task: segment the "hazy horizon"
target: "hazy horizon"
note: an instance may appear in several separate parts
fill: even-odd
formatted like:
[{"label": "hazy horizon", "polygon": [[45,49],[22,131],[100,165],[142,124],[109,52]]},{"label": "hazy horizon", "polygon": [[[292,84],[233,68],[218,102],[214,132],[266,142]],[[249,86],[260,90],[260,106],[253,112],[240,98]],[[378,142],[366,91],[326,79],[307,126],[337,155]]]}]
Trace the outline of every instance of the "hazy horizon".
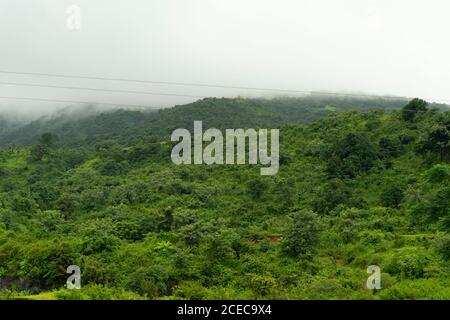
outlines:
[{"label": "hazy horizon", "polygon": [[[0,71],[41,73],[220,85],[236,87],[252,87],[307,91],[346,92],[361,92],[373,95],[390,95],[422,98],[432,100],[448,99],[447,89],[450,82],[450,45],[445,40],[450,24],[447,14],[450,4],[442,0],[423,1],[351,0],[338,2],[329,0],[302,1],[234,0],[221,1],[193,0],[117,1],[113,4],[105,0],[91,1],[42,0],[38,2],[29,0],[5,0],[0,4],[2,48]],[[274,94],[265,91],[113,81],[49,77],[0,73],[0,96],[110,103],[120,105],[128,104],[155,107],[168,107],[197,100],[197,98],[177,96],[255,97]],[[0,98],[0,113],[11,113],[33,116],[49,113],[72,104],[41,101],[23,101]],[[178,95],[170,96],[104,92],[10,85],[11,83],[149,92]],[[73,14],[66,11],[73,4],[81,9],[80,30],[71,30],[66,23]]]}]

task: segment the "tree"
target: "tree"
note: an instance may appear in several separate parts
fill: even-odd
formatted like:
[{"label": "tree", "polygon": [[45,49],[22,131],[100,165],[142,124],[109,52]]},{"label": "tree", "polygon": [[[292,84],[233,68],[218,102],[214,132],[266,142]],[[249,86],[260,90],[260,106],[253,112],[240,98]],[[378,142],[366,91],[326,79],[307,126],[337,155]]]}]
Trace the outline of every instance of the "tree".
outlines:
[{"label": "tree", "polygon": [[294,257],[309,255],[314,253],[319,241],[319,237],[322,229],[318,215],[311,211],[307,210],[303,210],[294,214],[292,226],[287,230],[285,238],[283,242],[283,251],[288,255]]},{"label": "tree", "polygon": [[448,234],[441,237],[436,240],[436,249],[439,254],[446,260],[450,260],[450,235]]},{"label": "tree", "polygon": [[387,136],[385,136],[380,139],[379,143],[380,155],[382,158],[395,157],[400,155],[402,151],[402,145],[399,138],[395,137],[394,138]]},{"label": "tree", "polygon": [[107,162],[102,163],[99,169],[100,173],[103,175],[108,176],[112,176],[121,174],[125,173],[128,169],[128,165],[127,161],[117,162],[113,160],[109,159],[105,161]]},{"label": "tree", "polygon": [[47,133],[42,134],[38,141],[41,144],[48,147],[54,147],[57,141],[58,141],[58,137],[54,134],[50,133],[47,132]]},{"label": "tree", "polygon": [[383,190],[380,197],[381,203],[383,206],[387,207],[398,208],[404,196],[404,189],[397,183],[392,182]]},{"label": "tree", "polygon": [[33,161],[41,161],[44,157],[45,156],[49,154],[50,150],[50,149],[54,147],[57,140],[58,140],[57,136],[50,133],[45,133],[43,134],[42,134],[38,141],[38,143],[33,146],[30,150],[30,160]]},{"label": "tree", "polygon": [[160,219],[159,228],[159,230],[164,231],[169,231],[171,228],[174,221],[173,213],[173,209],[170,207],[163,210],[163,215]]},{"label": "tree", "polygon": [[425,173],[428,181],[432,183],[448,183],[450,180],[450,165],[442,164],[439,164],[435,165]]},{"label": "tree", "polygon": [[325,161],[327,161],[327,170],[330,175],[351,178],[355,177],[359,174],[367,171],[372,167],[374,162],[377,158],[377,153],[374,145],[364,136],[358,133],[349,133],[342,139],[333,144],[327,152],[325,152]]},{"label": "tree", "polygon": [[450,122],[447,124],[439,123],[433,126],[424,137],[420,140],[417,150],[418,152],[424,154],[430,152],[439,155],[441,161],[449,159],[450,155]]},{"label": "tree", "polygon": [[258,179],[253,179],[248,181],[247,184],[247,190],[250,196],[254,199],[260,199],[264,192],[267,188],[266,184],[260,179],[256,178]]},{"label": "tree", "polygon": [[39,143],[39,144],[34,145],[30,150],[30,160],[33,161],[40,161],[48,154],[49,150],[47,146]]},{"label": "tree", "polygon": [[73,213],[77,208],[79,204],[75,195],[71,193],[62,193],[56,202],[56,205],[57,209],[61,211],[64,218],[65,219],[69,219]]},{"label": "tree", "polygon": [[411,122],[415,121],[418,115],[422,113],[425,113],[427,110],[428,103],[422,99],[416,98],[412,100],[402,109],[402,116],[403,120],[410,122]]},{"label": "tree", "polygon": [[352,197],[351,190],[344,182],[339,179],[332,179],[324,185],[322,189],[318,191],[316,198],[311,202],[312,209],[316,212],[320,214],[327,214],[337,206],[341,204],[349,204],[351,197]]}]

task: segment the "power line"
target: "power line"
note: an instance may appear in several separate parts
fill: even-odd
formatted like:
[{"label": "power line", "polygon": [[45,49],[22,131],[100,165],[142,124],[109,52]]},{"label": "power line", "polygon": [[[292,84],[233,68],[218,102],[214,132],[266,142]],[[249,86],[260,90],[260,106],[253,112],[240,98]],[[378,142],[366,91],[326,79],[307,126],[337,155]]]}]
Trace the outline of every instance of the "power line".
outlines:
[{"label": "power line", "polygon": [[[72,75],[45,73],[27,72],[0,70],[0,73],[6,74],[25,75],[74,79],[100,80],[105,81],[112,81],[137,83],[158,84],[180,86],[218,88],[227,89],[250,90],[256,91],[277,92],[283,93],[312,94],[350,97],[396,99],[411,99],[407,97],[384,95],[341,93],[321,91],[310,91],[291,89],[272,88],[236,86],[217,84],[194,83],[182,82],[157,81],[153,80],[132,79],[122,78],[114,78],[94,76]],[[69,87],[65,87],[68,89],[74,89],[100,91],[105,91],[131,93],[159,95],[174,96],[181,96],[195,98],[206,98],[203,96],[195,96],[160,93],[151,93],[135,91],[100,89],[89,88]],[[432,100],[438,102],[450,102],[450,98],[445,98],[441,99],[435,98],[427,98],[428,100]]]},{"label": "power line", "polygon": [[141,94],[152,95],[171,96],[181,97],[196,98],[205,98],[204,96],[188,95],[183,94],[161,93],[143,91],[121,90],[112,89],[98,88],[79,87],[65,86],[60,86],[44,84],[17,83],[15,82],[1,82],[0,80],[0,85],[22,86],[37,87],[55,88],[62,89],[81,90],[85,90],[101,92],[127,93],[128,94]]},{"label": "power line", "polygon": [[[194,83],[184,82],[157,81],[155,80],[131,79],[123,78],[115,78],[94,76],[74,75],[60,74],[46,73],[26,72],[14,71],[0,70],[0,73],[8,74],[40,76],[73,79],[79,79],[96,80],[109,81],[130,82],[137,83],[158,84],[180,86],[199,87],[203,87],[227,89],[247,90],[273,92],[287,93],[310,94],[315,93],[317,94],[339,96],[363,97],[401,99],[402,98],[408,99],[406,97],[390,96],[386,95],[384,96],[365,94],[340,93],[320,91],[311,91],[292,89],[270,88],[258,87],[240,86],[217,84]],[[445,99],[433,99],[436,100],[445,101]],[[450,102],[450,99],[446,100]]]},{"label": "power line", "polygon": [[43,76],[47,77],[68,78],[79,79],[98,80],[141,83],[170,85],[181,86],[208,87],[213,88],[231,89],[250,90],[266,91],[292,93],[296,92],[297,93],[307,94],[311,92],[308,91],[294,90],[287,89],[254,87],[238,86],[233,86],[218,84],[191,83],[185,82],[173,82],[165,81],[145,80],[135,79],[117,78],[113,78],[93,76],[71,75],[55,74],[43,73],[25,72],[21,72],[0,70],[0,73],[9,74],[26,75]]},{"label": "power line", "polygon": [[113,106],[117,106],[134,107],[141,108],[158,109],[162,109],[159,107],[144,107],[141,105],[114,103],[96,102],[84,101],[71,100],[51,99],[42,98],[26,97],[20,97],[4,96],[0,96],[1,100],[2,99],[22,100],[33,101],[52,102],[65,103],[69,103],[88,104],[109,105]]}]

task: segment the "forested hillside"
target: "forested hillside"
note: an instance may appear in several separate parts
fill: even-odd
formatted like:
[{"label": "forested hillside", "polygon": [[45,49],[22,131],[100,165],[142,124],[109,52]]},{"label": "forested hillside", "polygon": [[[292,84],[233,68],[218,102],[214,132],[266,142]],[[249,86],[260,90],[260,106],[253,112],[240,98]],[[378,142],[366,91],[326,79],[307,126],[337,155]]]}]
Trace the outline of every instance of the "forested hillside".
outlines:
[{"label": "forested hillside", "polygon": [[[90,146],[100,140],[111,138],[118,140],[122,143],[130,143],[150,134],[160,137],[168,136],[175,128],[191,128],[194,120],[203,120],[205,126],[221,128],[277,127],[289,124],[305,124],[316,120],[328,114],[339,111],[378,109],[387,110],[399,109],[405,105],[406,101],[401,99],[344,97],[330,97],[317,95],[297,98],[245,99],[210,98],[197,101],[193,103],[160,110],[148,109],[143,111],[129,110],[118,110],[107,112],[102,109],[98,110],[98,106],[87,106],[75,108],[66,108],[62,112],[41,118],[28,123],[16,123],[0,118],[0,147],[11,145],[29,145],[35,143],[43,133],[52,133],[58,136],[62,145],[77,146]],[[444,108],[441,104],[434,106]]]},{"label": "forested hillside", "polygon": [[[271,100],[205,99],[192,104],[158,112],[118,111],[73,120],[59,118],[34,122],[22,128],[1,133],[0,162],[0,294],[2,298],[115,299],[450,299],[450,113],[436,110],[418,98],[412,101],[337,99],[308,100],[304,98]],[[247,127],[280,128],[280,170],[276,176],[260,176],[258,165],[173,165],[170,159],[170,131],[176,128],[191,128],[194,120],[204,120],[204,127],[232,128]],[[382,290],[371,291],[364,288],[368,265],[379,265],[382,272]],[[64,290],[69,265],[81,266],[82,290]]]}]

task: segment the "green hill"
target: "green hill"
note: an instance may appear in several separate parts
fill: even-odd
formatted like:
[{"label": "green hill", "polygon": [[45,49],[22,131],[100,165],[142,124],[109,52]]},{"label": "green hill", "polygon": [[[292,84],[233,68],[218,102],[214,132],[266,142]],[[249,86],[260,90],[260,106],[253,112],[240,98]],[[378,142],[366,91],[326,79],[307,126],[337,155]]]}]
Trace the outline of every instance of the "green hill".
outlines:
[{"label": "green hill", "polygon": [[107,112],[96,112],[95,106],[89,106],[66,110],[59,114],[44,117],[26,124],[4,122],[0,131],[0,148],[9,145],[29,145],[35,143],[41,134],[48,132],[56,134],[64,145],[77,146],[91,145],[100,140],[111,138],[117,139],[124,143],[135,141],[145,135],[167,136],[176,128],[190,128],[195,120],[203,120],[205,126],[221,128],[262,127],[277,127],[289,124],[303,124],[310,123],[328,114],[338,111],[381,109],[389,111],[401,108],[406,104],[406,100],[398,99],[370,98],[348,98],[317,96],[309,96],[300,98],[291,98],[283,97],[268,99],[243,99],[209,98],[197,101],[193,103],[155,111],[118,110]]},{"label": "green hill", "polygon": [[[282,99],[278,100],[206,99],[187,105],[152,113],[120,110],[73,121],[63,119],[35,122],[2,138],[3,144],[26,144],[20,147],[4,148],[0,153],[0,293],[2,298],[49,299],[388,299],[450,299],[450,144],[450,113],[435,110],[416,99],[399,111],[400,102],[368,101]],[[193,120],[204,120],[204,127],[280,127],[280,170],[276,176],[260,176],[258,165],[174,165],[170,160],[171,143],[168,136],[173,128],[192,126]],[[64,290],[69,265],[79,265],[82,273],[82,290]],[[381,267],[381,290],[371,291],[364,288],[369,264]],[[368,111],[372,102],[375,110]]]}]

